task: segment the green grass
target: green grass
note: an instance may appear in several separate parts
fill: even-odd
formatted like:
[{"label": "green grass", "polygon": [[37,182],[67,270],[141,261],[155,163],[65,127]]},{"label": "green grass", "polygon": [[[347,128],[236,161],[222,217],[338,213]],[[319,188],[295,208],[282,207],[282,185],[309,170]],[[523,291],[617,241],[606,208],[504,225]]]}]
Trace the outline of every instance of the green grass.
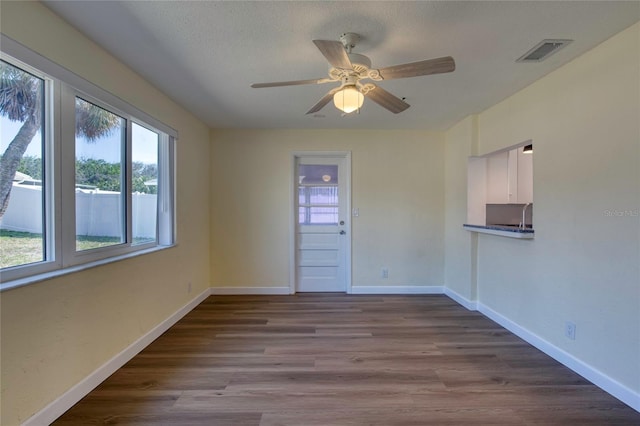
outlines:
[{"label": "green grass", "polygon": [[41,234],[3,230],[0,230],[0,268],[38,262],[43,260],[43,239]]},{"label": "green grass", "polygon": [[79,251],[87,250],[102,247],[118,244],[122,243],[119,237],[110,237],[88,236],[76,236],[76,250]]},{"label": "green grass", "polygon": [[[3,230],[0,230],[0,268],[22,265],[42,261],[44,252],[43,245],[44,242],[41,234]],[[78,236],[76,239],[76,250],[80,251],[93,249],[118,244],[122,241],[116,237],[104,237]],[[146,242],[149,239],[135,239],[134,243]]]}]

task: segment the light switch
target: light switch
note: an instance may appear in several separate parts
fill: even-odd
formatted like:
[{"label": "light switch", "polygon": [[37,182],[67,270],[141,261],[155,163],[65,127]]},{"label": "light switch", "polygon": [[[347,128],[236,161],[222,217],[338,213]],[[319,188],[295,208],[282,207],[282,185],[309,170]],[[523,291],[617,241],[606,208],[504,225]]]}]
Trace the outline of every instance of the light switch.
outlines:
[{"label": "light switch", "polygon": [[358,217],[359,215],[359,208],[353,208],[352,212],[352,216],[354,217]]}]

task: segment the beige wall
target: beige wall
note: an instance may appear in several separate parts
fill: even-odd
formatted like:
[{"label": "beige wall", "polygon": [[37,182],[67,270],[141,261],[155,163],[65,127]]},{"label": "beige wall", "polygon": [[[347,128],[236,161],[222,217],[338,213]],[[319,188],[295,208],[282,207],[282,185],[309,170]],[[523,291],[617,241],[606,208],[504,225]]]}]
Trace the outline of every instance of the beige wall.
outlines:
[{"label": "beige wall", "polygon": [[[1,28],[3,33],[116,95],[179,131],[177,146],[177,214],[179,243],[177,247],[0,293],[2,343],[1,348],[2,406],[1,425],[14,425],[27,419],[88,375],[209,287],[209,132],[206,126],[92,42],[73,29],[42,5],[34,2],[1,2]],[[193,284],[191,293],[186,292],[189,281]]]},{"label": "beige wall", "polygon": [[[211,279],[213,287],[285,287],[289,285],[290,182],[293,178],[292,155],[294,151],[352,151],[352,207],[360,209],[360,216],[352,219],[352,282],[354,286],[443,285],[444,245],[443,223],[444,219],[444,134],[414,131],[329,130],[230,130],[213,132],[212,170]],[[379,274],[382,267],[389,267],[389,279],[382,279]]]},{"label": "beige wall", "polygon": [[470,116],[453,126],[446,134],[445,159],[445,174],[446,178],[445,201],[445,282],[448,288],[468,300],[476,300],[476,278],[474,266],[475,262],[475,249],[477,245],[477,235],[463,229],[462,224],[467,223],[467,161],[468,157],[475,154],[473,142],[477,140],[477,117]]},{"label": "beige wall", "polygon": [[[640,391],[640,170],[640,25],[637,24],[478,116],[478,154],[485,154],[532,138],[534,146],[534,220],[536,235],[534,240],[519,240],[487,235],[478,235],[477,271],[478,301],[484,305],[635,392]],[[461,164],[466,151],[471,151],[474,140],[455,127],[447,134],[448,153],[456,157],[447,159],[447,164]],[[473,293],[462,273],[452,269],[463,267],[470,275],[474,263],[460,265],[447,258],[447,286],[466,296]],[[458,176],[447,176],[447,198],[447,215],[460,216],[459,206],[465,196]],[[447,240],[447,254],[468,249],[468,242],[459,236]],[[564,337],[564,321],[573,321],[577,327],[575,341]],[[621,211],[623,216],[608,216],[607,211]]]}]

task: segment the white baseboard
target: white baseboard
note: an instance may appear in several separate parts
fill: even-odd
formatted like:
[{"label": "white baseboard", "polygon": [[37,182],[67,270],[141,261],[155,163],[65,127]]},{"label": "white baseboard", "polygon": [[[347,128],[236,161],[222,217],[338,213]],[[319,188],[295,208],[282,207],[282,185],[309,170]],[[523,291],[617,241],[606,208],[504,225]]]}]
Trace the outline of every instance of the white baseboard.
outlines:
[{"label": "white baseboard", "polygon": [[208,288],[169,317],[137,340],[59,397],[24,422],[22,426],[34,426],[49,425],[106,379],[130,360],[204,300],[211,294],[210,288]]},{"label": "white baseboard", "polygon": [[292,293],[290,289],[287,285],[286,287],[282,286],[283,287],[211,287],[211,295],[287,295]]},{"label": "white baseboard", "polygon": [[444,290],[444,286],[352,286],[351,294],[428,294],[443,294]]},{"label": "white baseboard", "polygon": [[444,289],[444,294],[453,300],[467,309],[471,311],[478,311],[478,301],[472,301],[464,297],[458,293],[446,287]]},{"label": "white baseboard", "polygon": [[[353,294],[443,294],[444,286],[353,286],[350,293]],[[289,287],[211,287],[211,295],[288,295],[292,292]]]},{"label": "white baseboard", "polygon": [[[350,293],[353,294],[443,294],[444,286],[353,286]],[[290,287],[211,287],[211,295],[286,295],[291,294]]]},{"label": "white baseboard", "polygon": [[583,377],[640,413],[640,393],[636,392],[604,374],[598,370],[578,359],[563,350],[552,344],[481,303],[477,303],[478,311],[518,336]]}]

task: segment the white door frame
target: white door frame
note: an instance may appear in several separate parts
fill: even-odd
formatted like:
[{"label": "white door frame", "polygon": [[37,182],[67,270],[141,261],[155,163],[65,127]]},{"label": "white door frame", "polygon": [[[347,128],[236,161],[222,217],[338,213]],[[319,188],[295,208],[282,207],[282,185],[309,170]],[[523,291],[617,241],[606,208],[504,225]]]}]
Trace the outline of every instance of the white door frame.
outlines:
[{"label": "white door frame", "polygon": [[296,244],[297,230],[296,223],[298,217],[295,211],[298,188],[295,182],[296,169],[296,165],[299,158],[308,157],[339,158],[344,159],[344,175],[339,178],[345,180],[347,191],[346,197],[340,196],[340,203],[344,202],[346,214],[344,228],[346,232],[345,251],[345,267],[346,293],[352,293],[351,258],[351,151],[294,151],[291,155],[289,178],[290,184],[289,223],[290,234],[289,243],[289,294],[296,294],[297,270],[297,253]]}]

